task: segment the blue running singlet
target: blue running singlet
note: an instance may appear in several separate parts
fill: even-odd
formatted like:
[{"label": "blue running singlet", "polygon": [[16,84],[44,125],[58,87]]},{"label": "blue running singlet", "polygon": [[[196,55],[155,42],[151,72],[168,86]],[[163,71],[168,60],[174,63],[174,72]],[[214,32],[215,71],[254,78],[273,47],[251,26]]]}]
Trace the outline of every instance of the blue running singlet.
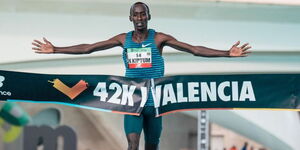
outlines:
[{"label": "blue running singlet", "polygon": [[[148,36],[146,40],[140,43],[137,43],[132,40],[133,31],[127,32],[123,52],[123,58],[124,64],[126,68],[126,72],[125,76],[131,78],[142,78],[144,79],[159,78],[164,76],[164,60],[162,56],[161,56],[157,47],[155,43],[154,36],[155,38],[155,30],[149,28],[148,32]],[[154,106],[154,104],[151,92],[149,92],[148,95],[148,99],[146,103],[146,106]]]}]

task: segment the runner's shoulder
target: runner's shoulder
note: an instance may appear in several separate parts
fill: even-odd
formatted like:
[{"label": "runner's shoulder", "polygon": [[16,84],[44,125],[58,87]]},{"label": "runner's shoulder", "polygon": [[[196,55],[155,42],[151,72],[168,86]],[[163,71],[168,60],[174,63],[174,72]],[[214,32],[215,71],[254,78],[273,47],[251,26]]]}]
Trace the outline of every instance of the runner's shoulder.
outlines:
[{"label": "runner's shoulder", "polygon": [[123,44],[125,40],[126,36],[126,33],[121,33],[111,38],[110,40],[114,40],[119,42]]},{"label": "runner's shoulder", "polygon": [[126,33],[121,33],[117,35],[113,38],[115,38],[121,40],[122,38],[122,40],[126,38]]},{"label": "runner's shoulder", "polygon": [[164,37],[171,36],[167,34],[162,32],[156,32],[156,35],[154,35],[160,37]]},{"label": "runner's shoulder", "polygon": [[156,32],[155,39],[162,41],[166,41],[172,39],[173,37],[171,35],[163,33],[164,32]]}]

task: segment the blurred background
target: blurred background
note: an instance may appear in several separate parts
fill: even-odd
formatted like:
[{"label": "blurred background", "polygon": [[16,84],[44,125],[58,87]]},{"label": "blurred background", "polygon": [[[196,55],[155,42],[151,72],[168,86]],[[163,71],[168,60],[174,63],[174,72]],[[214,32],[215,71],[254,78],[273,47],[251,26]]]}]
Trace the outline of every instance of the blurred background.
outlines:
[{"label": "blurred background", "polygon": [[[159,0],[149,0],[144,2],[149,5],[152,18],[149,23],[148,27],[173,36],[179,40],[195,45],[199,45],[219,49],[228,50],[238,39],[243,43],[249,42],[253,48],[251,56],[243,58],[209,58],[195,57],[190,54],[182,53],[166,47],[163,54],[166,62],[165,71],[166,75],[193,74],[225,74],[280,73],[300,73],[300,0]],[[130,6],[137,1],[111,0],[0,0],[0,70],[21,71],[36,73],[71,74],[93,74],[124,75],[124,68],[121,58],[122,47],[119,47],[87,55],[69,55],[55,54],[47,55],[35,54],[31,49],[31,42],[35,39],[41,40],[44,36],[56,46],[66,46],[84,43],[93,43],[110,38],[115,35],[133,30],[133,24],[128,20]],[[51,104],[18,103],[32,118],[32,122],[23,127],[16,127],[0,119],[0,149],[7,150],[24,150],[24,140],[34,136],[28,131],[33,131],[31,127],[50,126],[57,134],[72,140],[57,138],[58,150],[64,150],[63,145],[77,145],[77,150],[115,150],[126,149],[127,144],[123,129],[123,115],[114,114]],[[248,142],[247,150],[300,150],[300,118],[298,112],[286,111],[240,110],[230,111],[213,110],[208,112],[209,120],[209,150],[232,150],[234,146],[239,150]],[[162,150],[197,150],[198,111],[171,114],[164,117],[164,128],[160,146]],[[43,141],[36,139],[36,145],[41,145]],[[44,127],[35,131],[44,132]],[[39,146],[39,150],[44,150],[43,146]],[[143,139],[141,139],[141,147],[143,147]]]}]

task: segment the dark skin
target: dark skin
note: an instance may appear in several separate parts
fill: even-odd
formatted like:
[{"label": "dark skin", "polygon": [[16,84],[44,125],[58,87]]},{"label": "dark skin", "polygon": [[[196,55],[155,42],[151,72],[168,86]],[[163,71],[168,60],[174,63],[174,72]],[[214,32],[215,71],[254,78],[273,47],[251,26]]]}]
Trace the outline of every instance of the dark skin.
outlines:
[{"label": "dark skin", "polygon": [[[239,41],[234,44],[228,51],[214,49],[201,46],[193,46],[189,44],[179,41],[170,35],[159,32],[157,32],[154,39],[157,47],[162,55],[163,49],[165,46],[169,46],[180,51],[188,52],[196,56],[211,57],[240,57],[247,56],[247,54],[251,52],[246,51],[251,48],[247,43],[239,47],[237,46],[241,43]],[[83,44],[65,47],[57,47],[55,46],[45,38],[43,37],[44,43],[35,39],[33,43],[34,47],[32,48],[36,53],[47,54],[55,53],[78,54],[88,54],[93,52],[98,51],[104,50],[119,46],[123,48],[125,41],[126,33],[122,33],[107,40],[91,44]],[[135,4],[131,9],[129,20],[134,24],[134,30],[132,40],[137,43],[141,43],[147,38],[148,34],[148,22],[151,18],[150,14],[148,13],[147,8],[144,4]],[[127,135],[128,145],[128,150],[137,150],[139,144],[140,134],[136,133],[131,134]],[[158,150],[158,144],[153,144],[145,143],[145,150]]]},{"label": "dark skin", "polygon": [[[160,52],[161,55],[165,46],[169,46],[180,51],[188,52],[196,56],[211,57],[239,57],[248,56],[246,55],[251,52],[246,51],[251,48],[248,43],[245,44],[239,47],[240,41],[236,42],[228,51],[220,50],[209,48],[202,46],[195,46],[179,41],[170,35],[161,32],[157,32],[155,36],[155,42]],[[40,41],[36,40],[32,43],[35,47],[31,48],[37,53],[47,54],[54,53],[79,54],[88,54],[93,52],[98,51],[104,50],[119,46],[123,47],[125,41],[126,33],[122,33],[107,40],[91,44],[83,44],[65,47],[57,47],[55,46],[45,38],[43,37],[44,43]],[[140,43],[146,39],[148,34],[148,29],[147,25],[151,17],[147,12],[147,8],[142,4],[138,4],[133,7],[130,17],[129,18],[131,22],[133,22],[134,27],[133,38],[132,40],[137,43]]]}]

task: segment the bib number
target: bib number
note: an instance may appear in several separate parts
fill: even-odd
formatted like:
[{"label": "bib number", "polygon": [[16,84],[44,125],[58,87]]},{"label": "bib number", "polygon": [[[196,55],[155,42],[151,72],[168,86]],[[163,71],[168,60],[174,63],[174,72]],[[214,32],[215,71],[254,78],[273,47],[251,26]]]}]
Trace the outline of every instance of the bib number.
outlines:
[{"label": "bib number", "polygon": [[151,48],[149,47],[145,47],[147,48],[129,48],[128,47],[127,52],[128,68],[151,68],[152,66],[152,61]]}]

